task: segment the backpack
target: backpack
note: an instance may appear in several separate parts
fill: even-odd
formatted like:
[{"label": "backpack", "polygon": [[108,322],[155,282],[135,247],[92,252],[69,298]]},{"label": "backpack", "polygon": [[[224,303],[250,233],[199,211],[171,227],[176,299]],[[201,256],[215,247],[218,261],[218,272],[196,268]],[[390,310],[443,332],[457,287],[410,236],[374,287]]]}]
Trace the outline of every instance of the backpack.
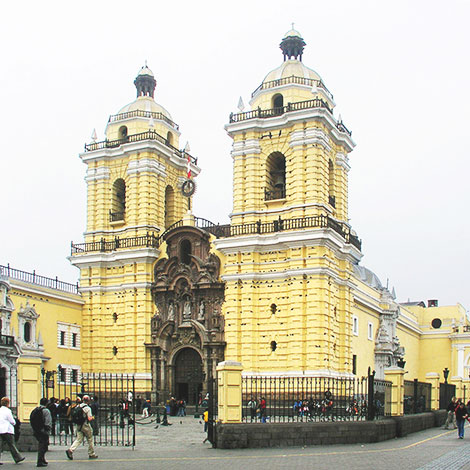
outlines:
[{"label": "backpack", "polygon": [[39,432],[43,430],[45,426],[45,422],[44,417],[43,410],[41,407],[37,407],[31,412],[30,417],[30,424],[34,432]]},{"label": "backpack", "polygon": [[86,420],[86,416],[84,411],[82,407],[78,405],[73,408],[72,413],[72,422],[80,426],[84,424]]}]

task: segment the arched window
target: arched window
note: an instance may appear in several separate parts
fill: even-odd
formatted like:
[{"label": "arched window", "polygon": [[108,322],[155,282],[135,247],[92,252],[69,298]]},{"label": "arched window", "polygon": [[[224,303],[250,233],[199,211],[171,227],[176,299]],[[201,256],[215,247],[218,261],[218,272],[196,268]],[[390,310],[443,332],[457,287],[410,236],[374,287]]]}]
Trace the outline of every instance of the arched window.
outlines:
[{"label": "arched window", "polygon": [[113,190],[112,209],[110,215],[110,221],[119,221],[124,220],[126,199],[126,187],[125,183],[123,179],[119,178],[114,182],[113,186]]},{"label": "arched window", "polygon": [[180,261],[184,264],[191,264],[191,242],[188,240],[182,240],[180,246]]},{"label": "arched window", "polygon": [[168,130],[167,137],[167,142],[169,145],[173,145],[173,134],[169,131]]},{"label": "arched window", "polygon": [[23,338],[26,343],[29,343],[31,340],[31,323],[29,322],[25,322],[24,325]]},{"label": "arched window", "polygon": [[167,228],[176,222],[175,218],[175,200],[174,191],[172,187],[168,184],[165,191],[165,228]]},{"label": "arched window", "polygon": [[279,152],[274,152],[268,156],[266,163],[266,176],[265,199],[266,200],[282,199],[286,197],[285,185],[286,179],[285,156]]},{"label": "arched window", "polygon": [[119,135],[119,139],[126,140],[127,140],[128,134],[128,130],[126,126],[121,126],[118,133]]},{"label": "arched window", "polygon": [[330,158],[328,165],[328,188],[329,204],[334,207],[336,207],[335,195],[334,194],[334,166]]},{"label": "arched window", "polygon": [[181,241],[180,248],[180,261],[184,264],[189,265],[191,262],[191,242],[188,240],[184,239]]},{"label": "arched window", "polygon": [[283,95],[281,94],[275,94],[272,99],[272,107],[274,110],[274,114],[276,115],[283,114],[283,108],[284,104],[283,99]]}]

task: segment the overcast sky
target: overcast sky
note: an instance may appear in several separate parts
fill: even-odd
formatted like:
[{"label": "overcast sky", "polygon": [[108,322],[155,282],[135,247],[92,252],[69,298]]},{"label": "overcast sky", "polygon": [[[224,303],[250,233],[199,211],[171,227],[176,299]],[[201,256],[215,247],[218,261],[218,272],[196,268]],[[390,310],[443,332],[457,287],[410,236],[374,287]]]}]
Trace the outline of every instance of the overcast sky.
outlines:
[{"label": "overcast sky", "polygon": [[94,128],[102,141],[108,117],[135,98],[134,78],[146,59],[157,80],[155,99],[169,111],[182,132],[181,147],[187,140],[202,169],[194,202],[194,215],[225,224],[232,209],[232,178],[231,141],[224,129],[231,111],[236,112],[240,95],[248,107],[249,96],[268,72],[282,63],[279,43],[293,21],[307,43],[302,60],[320,74],[336,101],[335,115],[341,114],[358,147],[350,154],[350,222],[363,242],[363,264],[376,272],[384,284],[395,286],[398,301],[439,299],[441,305],[460,303],[470,309],[469,187],[470,162],[468,156],[470,85],[469,69],[470,3],[466,1],[253,1],[122,1],[72,2],[25,1],[2,4],[0,39],[2,45],[0,98],[3,139],[1,146],[1,197],[0,264],[10,263],[12,267],[75,282],[79,271],[69,264],[70,241],[82,243],[86,212],[85,166],[78,157]]}]

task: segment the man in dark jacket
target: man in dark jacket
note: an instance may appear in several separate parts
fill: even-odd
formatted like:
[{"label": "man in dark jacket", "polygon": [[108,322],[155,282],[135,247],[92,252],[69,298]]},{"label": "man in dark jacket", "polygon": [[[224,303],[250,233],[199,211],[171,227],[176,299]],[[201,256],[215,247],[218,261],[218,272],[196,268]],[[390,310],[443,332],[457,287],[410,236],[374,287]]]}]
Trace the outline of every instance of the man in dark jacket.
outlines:
[{"label": "man in dark jacket", "polygon": [[47,397],[40,400],[40,407],[42,411],[44,419],[44,427],[40,430],[34,431],[34,436],[38,442],[38,448],[37,467],[46,467],[48,463],[45,458],[45,455],[48,450],[49,440],[49,434],[51,430],[52,422],[52,418],[49,409],[45,407],[48,403]]},{"label": "man in dark jacket", "polygon": [[459,439],[463,439],[464,437],[464,426],[466,419],[468,416],[468,412],[463,402],[459,402],[455,412],[457,424],[458,431],[458,435]]},{"label": "man in dark jacket", "polygon": [[447,408],[448,415],[444,426],[444,429],[449,429],[449,427],[452,423],[452,429],[454,429],[457,427],[456,422],[455,414],[455,410],[457,406],[457,401],[456,397],[452,397],[452,398]]}]

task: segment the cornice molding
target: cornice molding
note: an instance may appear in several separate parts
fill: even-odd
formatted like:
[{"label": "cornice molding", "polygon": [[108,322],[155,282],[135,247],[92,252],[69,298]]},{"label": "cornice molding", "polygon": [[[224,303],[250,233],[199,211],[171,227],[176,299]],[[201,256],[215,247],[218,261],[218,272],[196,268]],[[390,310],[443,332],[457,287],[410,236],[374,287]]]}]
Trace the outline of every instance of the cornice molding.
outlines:
[{"label": "cornice molding", "polygon": [[77,254],[68,257],[71,264],[81,269],[90,267],[94,267],[107,266],[105,267],[119,266],[123,263],[127,264],[138,263],[152,263],[159,258],[161,252],[159,249],[146,247],[141,249],[121,250],[108,253],[91,253]]},{"label": "cornice molding", "polygon": [[156,174],[164,178],[167,176],[166,170],[164,165],[156,160],[152,159],[144,159],[140,160],[133,160],[129,162],[127,170],[127,175],[133,177],[139,176],[139,174],[144,172]]}]

